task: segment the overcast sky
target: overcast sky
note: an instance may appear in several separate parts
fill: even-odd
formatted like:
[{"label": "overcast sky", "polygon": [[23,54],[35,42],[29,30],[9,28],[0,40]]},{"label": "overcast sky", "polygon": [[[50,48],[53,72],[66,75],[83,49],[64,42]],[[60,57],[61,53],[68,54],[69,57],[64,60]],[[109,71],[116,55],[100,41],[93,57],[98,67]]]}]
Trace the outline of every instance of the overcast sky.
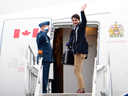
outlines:
[{"label": "overcast sky", "polygon": [[73,3],[87,1],[88,2],[93,1],[95,0],[0,0],[0,15],[3,15],[11,13],[18,12],[31,9],[44,7],[53,6],[61,4]]}]

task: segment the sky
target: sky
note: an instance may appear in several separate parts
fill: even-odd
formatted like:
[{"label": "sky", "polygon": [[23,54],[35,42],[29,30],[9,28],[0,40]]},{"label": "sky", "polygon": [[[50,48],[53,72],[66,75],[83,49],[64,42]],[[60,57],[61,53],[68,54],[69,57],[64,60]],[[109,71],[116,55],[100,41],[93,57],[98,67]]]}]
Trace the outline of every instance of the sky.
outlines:
[{"label": "sky", "polygon": [[54,6],[63,4],[72,3],[81,2],[86,1],[84,2],[88,1],[86,2],[95,1],[93,0],[0,0],[0,15],[4,15],[17,12],[28,10],[38,8],[46,7],[50,6]]}]

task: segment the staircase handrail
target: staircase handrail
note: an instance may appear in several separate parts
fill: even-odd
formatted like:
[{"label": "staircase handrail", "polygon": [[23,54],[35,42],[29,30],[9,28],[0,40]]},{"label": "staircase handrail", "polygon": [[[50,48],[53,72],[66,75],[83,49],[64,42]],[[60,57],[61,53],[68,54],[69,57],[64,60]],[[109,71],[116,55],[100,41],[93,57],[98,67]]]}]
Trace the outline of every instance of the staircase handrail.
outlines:
[{"label": "staircase handrail", "polygon": [[[25,67],[25,95],[28,96],[34,95],[35,96],[39,96],[39,91],[41,82],[42,74],[42,68],[43,70],[42,65],[42,61],[43,57],[39,57],[39,60],[38,65],[35,61],[37,60],[35,60],[35,56],[33,52],[31,47],[29,46],[31,45],[28,45],[26,54]],[[34,89],[33,92],[29,90],[31,89],[26,87],[28,87],[27,84],[27,78],[28,78],[31,80],[28,82],[32,82],[32,80],[30,79],[31,77],[30,75],[29,77],[27,76],[28,74],[34,76],[36,75],[30,73],[34,73],[34,70],[38,70],[36,71],[38,72],[36,77],[37,77],[36,85],[33,87],[35,87],[35,91]],[[30,63],[28,63],[27,58],[28,60],[28,55],[30,58]],[[30,53],[31,54],[28,54],[28,50]],[[31,61],[32,59],[33,63]],[[33,60],[32,58],[33,56]]]}]

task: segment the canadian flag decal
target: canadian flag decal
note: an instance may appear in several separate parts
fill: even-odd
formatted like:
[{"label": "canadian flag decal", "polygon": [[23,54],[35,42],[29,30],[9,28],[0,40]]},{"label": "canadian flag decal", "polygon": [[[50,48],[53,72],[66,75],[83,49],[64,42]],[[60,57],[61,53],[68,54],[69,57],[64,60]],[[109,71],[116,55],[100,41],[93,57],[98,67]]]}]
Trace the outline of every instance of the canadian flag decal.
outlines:
[{"label": "canadian flag decal", "polygon": [[36,37],[39,31],[39,28],[34,28],[33,31],[32,37],[34,37],[32,38]]},{"label": "canadian flag decal", "polygon": [[28,35],[32,32],[28,32],[28,30],[24,30],[26,31],[21,33],[24,35]]},{"label": "canadian flag decal", "polygon": [[20,29],[16,29],[14,30],[14,34],[13,38],[19,38]]},{"label": "canadian flag decal", "polygon": [[18,29],[14,29],[14,33],[13,38],[19,38],[26,37],[35,38],[37,36],[39,29],[40,28],[33,28],[33,30],[31,30],[31,28],[28,30]]}]

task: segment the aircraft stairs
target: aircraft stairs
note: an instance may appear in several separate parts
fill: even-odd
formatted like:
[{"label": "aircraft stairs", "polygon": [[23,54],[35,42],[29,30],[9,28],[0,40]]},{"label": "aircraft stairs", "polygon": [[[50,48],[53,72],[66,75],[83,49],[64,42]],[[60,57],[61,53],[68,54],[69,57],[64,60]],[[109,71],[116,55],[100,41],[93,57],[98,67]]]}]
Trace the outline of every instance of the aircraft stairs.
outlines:
[{"label": "aircraft stairs", "polygon": [[39,94],[39,96],[92,96],[92,93],[78,93],[80,94],[76,93],[53,93],[49,94]]},{"label": "aircraft stairs", "polygon": [[[111,95],[105,95],[106,93],[106,91],[105,90],[101,91],[99,91],[99,94],[101,95],[97,95],[96,89],[97,87],[97,72],[102,69],[103,69],[104,66],[100,65],[101,66],[97,66],[97,58],[95,58],[94,67],[93,79],[92,84],[93,82],[92,87],[92,93],[78,93],[80,94],[76,93],[52,93],[42,94],[40,90],[43,90],[41,89],[42,85],[41,87],[42,83],[41,85],[42,81],[41,83],[42,79],[42,73],[43,75],[42,70],[43,66],[42,66],[41,62],[43,58],[41,56],[39,59],[38,66],[37,64],[35,56],[30,46],[28,46],[27,51],[26,57],[25,72],[25,95],[27,96],[113,96]],[[107,72],[109,72],[109,69],[108,71],[109,67],[105,67],[108,68],[104,70],[108,70]],[[111,89],[110,87],[109,89]]]}]

